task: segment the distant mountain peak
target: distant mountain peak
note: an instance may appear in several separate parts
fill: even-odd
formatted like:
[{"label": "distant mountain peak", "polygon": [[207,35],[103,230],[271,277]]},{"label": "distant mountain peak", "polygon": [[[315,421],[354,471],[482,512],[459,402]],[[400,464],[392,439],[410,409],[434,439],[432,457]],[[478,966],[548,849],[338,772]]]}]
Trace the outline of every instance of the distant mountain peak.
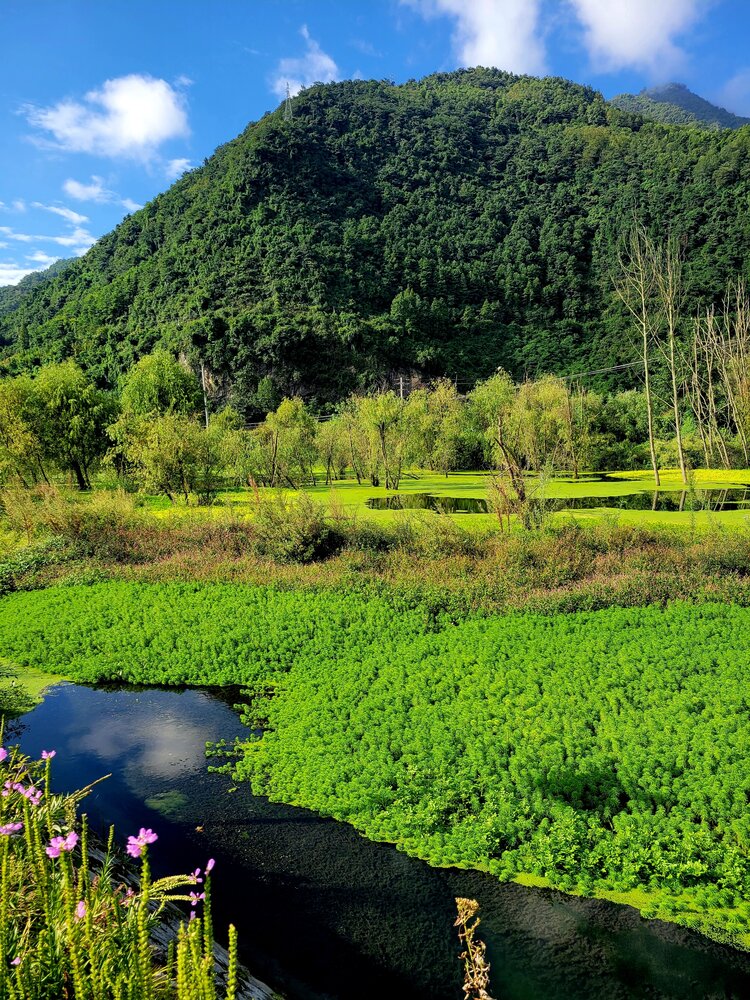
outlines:
[{"label": "distant mountain peak", "polygon": [[610,103],[624,111],[640,114],[644,117],[666,124],[690,125],[694,127],[712,129],[736,129],[750,124],[750,119],[738,116],[692,92],[684,83],[670,82],[642,89],[638,95],[622,94],[613,98]]}]

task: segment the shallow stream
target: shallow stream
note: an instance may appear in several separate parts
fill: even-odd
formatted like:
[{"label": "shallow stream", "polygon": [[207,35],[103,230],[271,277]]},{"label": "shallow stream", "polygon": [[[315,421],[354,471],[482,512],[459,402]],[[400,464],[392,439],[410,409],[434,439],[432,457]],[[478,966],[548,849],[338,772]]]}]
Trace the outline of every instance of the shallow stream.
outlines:
[{"label": "shallow stream", "polygon": [[207,773],[204,743],[246,734],[225,693],[199,690],[107,689],[61,684],[15,726],[24,750],[33,755],[54,747],[54,782],[62,790],[73,790],[111,772],[112,777],[98,786],[83,805],[95,825],[116,824],[120,844],[141,826],[151,826],[160,834],[151,856],[158,875],[191,870],[215,856],[215,919],[219,929],[231,920],[238,926],[242,959],[253,973],[291,998],[302,1000],[458,1000],[462,996],[456,934],[454,896],[477,898],[492,971],[491,993],[498,1000],[572,1000],[576,998],[745,998],[750,996],[750,957],[673,925],[642,920],[635,910],[605,902],[572,898],[556,892],[503,884],[483,873],[435,869],[384,844],[371,843],[347,826],[303,809],[271,803],[221,775]]}]

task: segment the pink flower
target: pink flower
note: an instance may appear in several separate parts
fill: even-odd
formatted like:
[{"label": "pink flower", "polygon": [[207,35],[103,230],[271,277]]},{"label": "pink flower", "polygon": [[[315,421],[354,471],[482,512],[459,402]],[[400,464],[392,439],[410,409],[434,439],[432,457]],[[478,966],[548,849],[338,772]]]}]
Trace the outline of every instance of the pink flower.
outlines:
[{"label": "pink flower", "polygon": [[45,849],[48,856],[53,859],[59,858],[61,852],[68,852],[72,851],[78,842],[78,835],[72,831],[65,837],[60,836],[52,838],[51,842]]},{"label": "pink flower", "polygon": [[6,760],[8,755],[6,748],[0,747],[0,763]]},{"label": "pink flower", "polygon": [[150,829],[140,828],[139,832],[137,836],[129,836],[126,849],[128,854],[134,858],[141,857],[144,849],[147,844],[155,843],[159,836]]},{"label": "pink flower", "polygon": [[20,965],[21,961],[21,957],[16,957],[10,961],[10,965],[12,966],[16,966]]},{"label": "pink flower", "polygon": [[75,918],[77,921],[83,919],[86,914],[86,908],[85,901],[82,900],[77,903],[75,911]]},{"label": "pink flower", "polygon": [[50,760],[56,756],[56,751],[54,750],[46,751],[48,750],[41,750],[41,760]]},{"label": "pink flower", "polygon": [[203,880],[199,877],[201,873],[201,869],[199,868],[193,872],[191,876],[194,881],[199,884],[202,883]]},{"label": "pink flower", "polygon": [[43,794],[41,790],[36,789],[34,786],[31,786],[22,792],[25,798],[27,798],[32,806],[38,806]]},{"label": "pink flower", "polygon": [[9,823],[4,825],[0,825],[0,835],[7,836],[17,833],[23,829],[23,824],[21,821],[16,823]]},{"label": "pink flower", "polygon": [[199,901],[205,900],[205,893],[196,893],[191,891],[189,895],[190,899],[191,907],[196,907]]},{"label": "pink flower", "polygon": [[207,863],[206,868],[206,874],[210,874],[210,873],[213,869],[215,865],[215,861],[212,857]]}]

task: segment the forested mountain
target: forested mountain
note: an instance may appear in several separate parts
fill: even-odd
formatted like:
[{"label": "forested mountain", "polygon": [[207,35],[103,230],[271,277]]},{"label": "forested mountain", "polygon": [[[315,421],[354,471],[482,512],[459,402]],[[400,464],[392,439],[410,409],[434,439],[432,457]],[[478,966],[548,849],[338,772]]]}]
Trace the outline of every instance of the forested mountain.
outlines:
[{"label": "forested mountain", "polygon": [[0,286],[0,316],[10,312],[17,308],[27,295],[40,285],[54,278],[73,262],[71,258],[56,261],[46,269],[32,272],[22,279],[15,285]]},{"label": "forested mountain", "polygon": [[611,103],[622,110],[639,114],[649,119],[667,124],[691,125],[704,128],[717,129],[736,129],[750,124],[750,119],[738,116],[721,107],[713,104],[688,89],[683,83],[669,83],[642,90],[638,95],[627,94],[618,95],[612,99]]},{"label": "forested mountain", "polygon": [[52,281],[43,283],[0,320],[5,367],[12,371],[72,355],[106,384],[135,359],[159,344],[206,364],[217,380],[233,386],[235,402],[251,411],[260,382],[264,393],[299,393],[321,405],[400,370],[472,380],[504,366],[514,374],[602,368],[631,358],[628,321],[612,290],[619,239],[637,214],[658,235],[670,229],[679,236],[687,260],[687,311],[720,299],[728,280],[750,270],[750,130],[715,132],[658,125],[609,105],[596,91],[555,78],[519,77],[487,68],[434,75],[398,86],[386,81],[351,81],[308,88],[293,101],[293,118],[285,121],[282,108],[265,116],[105,237]]}]

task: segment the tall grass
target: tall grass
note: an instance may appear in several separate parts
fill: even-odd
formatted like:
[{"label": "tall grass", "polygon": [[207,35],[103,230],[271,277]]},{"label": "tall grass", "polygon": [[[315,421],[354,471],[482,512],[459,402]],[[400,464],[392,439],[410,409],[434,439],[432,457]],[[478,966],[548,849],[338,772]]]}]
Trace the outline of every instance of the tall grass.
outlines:
[{"label": "tall grass", "polygon": [[[41,761],[31,760],[16,748],[0,751],[0,1000],[220,1000],[235,1000],[237,993],[237,942],[234,927],[229,930],[229,966],[224,987],[217,986],[210,906],[211,860],[204,871],[152,880],[147,852],[158,836],[144,828],[128,839],[128,854],[140,863],[140,879],[129,879],[118,862],[112,830],[104,852],[93,850],[85,816],[79,816],[78,807],[92,786],[66,796],[52,793],[49,768],[55,751],[43,752]],[[152,942],[154,931],[164,922],[165,908],[178,902],[190,906],[190,917],[180,923],[176,938],[162,955]]]}]

